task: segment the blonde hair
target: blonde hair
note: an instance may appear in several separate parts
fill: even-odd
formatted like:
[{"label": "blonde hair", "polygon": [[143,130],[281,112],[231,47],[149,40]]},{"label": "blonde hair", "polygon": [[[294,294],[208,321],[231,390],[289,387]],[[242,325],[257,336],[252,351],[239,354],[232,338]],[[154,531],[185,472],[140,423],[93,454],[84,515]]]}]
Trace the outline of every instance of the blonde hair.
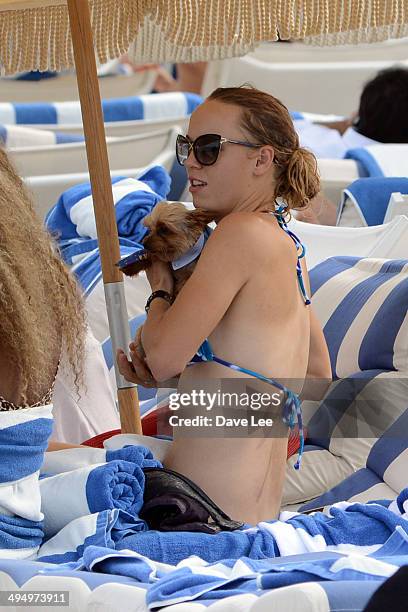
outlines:
[{"label": "blonde hair", "polygon": [[276,167],[274,199],[281,198],[286,204],[286,210],[305,208],[311,199],[316,196],[320,189],[320,183],[317,168],[317,161],[313,154],[307,150],[299,146],[299,139],[287,108],[276,98],[267,93],[247,85],[239,87],[218,88],[210,95],[208,99],[238,106],[242,109],[242,116],[241,123],[242,127],[253,139],[255,143],[263,145],[270,145],[274,147]]},{"label": "blonde hair", "polygon": [[75,280],[61,260],[55,244],[36,216],[28,193],[4,151],[0,149],[0,342],[18,376],[19,392],[22,405],[32,404],[41,400],[44,393],[50,387],[55,369],[55,355],[60,356],[62,350],[66,353],[73,372],[76,386],[82,383],[82,371],[86,325],[83,302]]}]

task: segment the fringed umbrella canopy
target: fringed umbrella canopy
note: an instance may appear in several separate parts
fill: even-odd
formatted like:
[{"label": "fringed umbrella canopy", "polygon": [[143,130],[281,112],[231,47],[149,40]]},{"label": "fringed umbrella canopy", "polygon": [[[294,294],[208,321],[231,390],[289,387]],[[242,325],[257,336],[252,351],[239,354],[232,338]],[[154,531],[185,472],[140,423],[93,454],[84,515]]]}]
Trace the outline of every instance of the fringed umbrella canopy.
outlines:
[{"label": "fringed umbrella canopy", "polygon": [[[135,59],[142,62],[156,61],[193,61],[225,58],[244,54],[262,41],[281,39],[304,39],[315,44],[328,45],[376,41],[408,36],[408,0],[90,0],[91,20],[96,53],[100,62],[104,62],[125,52],[131,44]],[[7,74],[31,69],[60,70],[74,64],[68,12],[65,0],[0,0],[0,56],[3,72]]]}]

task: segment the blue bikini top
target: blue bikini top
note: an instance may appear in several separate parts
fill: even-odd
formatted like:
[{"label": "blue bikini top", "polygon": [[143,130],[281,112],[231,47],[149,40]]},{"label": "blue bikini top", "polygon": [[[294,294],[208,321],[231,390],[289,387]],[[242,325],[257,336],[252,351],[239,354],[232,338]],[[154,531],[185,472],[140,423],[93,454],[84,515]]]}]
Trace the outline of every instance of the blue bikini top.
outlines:
[{"label": "blue bikini top", "polygon": [[[282,391],[286,395],[282,411],[282,421],[291,428],[292,430],[297,422],[299,432],[300,444],[297,461],[294,465],[295,469],[299,469],[304,447],[304,434],[300,399],[297,394],[274,379],[219,358],[213,352],[210,342],[206,339],[199,348],[191,363],[213,361],[238,372],[246,374],[270,384]],[[294,233],[288,229],[286,222],[283,215],[284,211],[284,207],[278,207],[274,213],[280,227],[288,234],[295,244],[297,251],[297,262],[296,266],[297,278],[299,286],[305,305],[312,303],[307,295],[303,279],[302,270],[300,261],[305,255],[306,251],[305,247]]]}]

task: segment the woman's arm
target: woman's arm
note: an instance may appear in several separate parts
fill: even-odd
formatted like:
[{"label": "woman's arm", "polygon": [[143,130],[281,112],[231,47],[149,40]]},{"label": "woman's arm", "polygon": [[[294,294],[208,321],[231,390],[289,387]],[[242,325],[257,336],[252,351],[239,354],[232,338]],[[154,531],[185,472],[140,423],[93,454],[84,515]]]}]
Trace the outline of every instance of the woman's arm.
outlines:
[{"label": "woman's arm", "polygon": [[[193,273],[171,306],[163,300],[157,299],[152,302],[142,333],[142,341],[146,356],[146,361],[154,378],[159,381],[167,380],[183,371],[187,364],[203,341],[210,335],[224,315],[237,293],[250,277],[251,271],[251,252],[256,234],[256,228],[252,222],[252,216],[245,213],[233,213],[224,218],[210,237]],[[167,288],[152,285],[152,289]]]}]

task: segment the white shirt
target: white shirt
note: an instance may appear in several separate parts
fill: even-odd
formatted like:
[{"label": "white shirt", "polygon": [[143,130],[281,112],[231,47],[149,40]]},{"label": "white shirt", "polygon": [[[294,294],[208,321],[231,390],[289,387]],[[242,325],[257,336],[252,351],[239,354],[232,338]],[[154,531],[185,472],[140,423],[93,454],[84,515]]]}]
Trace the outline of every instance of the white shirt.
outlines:
[{"label": "white shirt", "polygon": [[311,150],[317,158],[343,158],[347,150],[352,148],[363,147],[379,143],[360,134],[350,126],[342,136],[337,130],[313,123],[307,120],[294,120],[294,125],[299,137],[300,145]]}]

